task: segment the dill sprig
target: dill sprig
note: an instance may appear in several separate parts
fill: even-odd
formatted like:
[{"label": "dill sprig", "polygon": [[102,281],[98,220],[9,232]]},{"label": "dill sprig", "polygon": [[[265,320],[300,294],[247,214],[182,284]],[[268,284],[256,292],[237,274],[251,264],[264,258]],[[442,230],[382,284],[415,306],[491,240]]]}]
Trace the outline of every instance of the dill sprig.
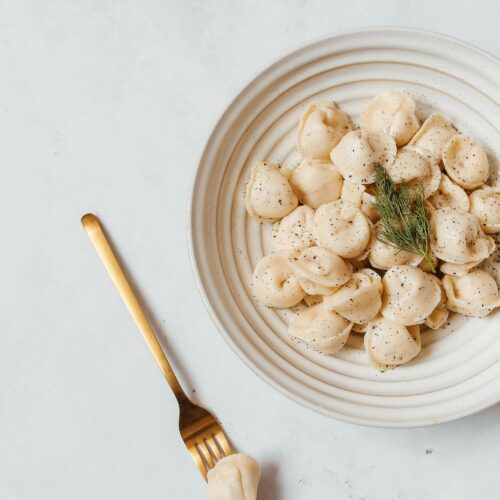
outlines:
[{"label": "dill sprig", "polygon": [[420,255],[425,259],[434,274],[436,271],[429,253],[429,245],[430,225],[424,205],[425,196],[422,185],[413,195],[406,182],[397,187],[383,166],[377,163],[375,184],[376,188],[374,205],[380,213],[380,225],[378,235],[379,240],[398,249],[415,253]]}]

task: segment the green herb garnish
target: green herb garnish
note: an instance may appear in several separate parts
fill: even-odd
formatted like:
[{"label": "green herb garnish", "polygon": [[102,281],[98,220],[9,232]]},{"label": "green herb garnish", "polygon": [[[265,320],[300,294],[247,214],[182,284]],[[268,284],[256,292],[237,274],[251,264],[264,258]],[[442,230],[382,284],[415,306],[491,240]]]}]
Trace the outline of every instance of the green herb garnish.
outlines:
[{"label": "green herb garnish", "polygon": [[414,195],[406,183],[396,186],[383,166],[377,163],[375,184],[376,188],[374,205],[380,213],[380,223],[378,235],[378,239],[382,242],[401,250],[412,252],[423,256],[432,272],[436,272],[429,253],[429,245],[430,225],[424,204],[425,198],[422,184]]}]

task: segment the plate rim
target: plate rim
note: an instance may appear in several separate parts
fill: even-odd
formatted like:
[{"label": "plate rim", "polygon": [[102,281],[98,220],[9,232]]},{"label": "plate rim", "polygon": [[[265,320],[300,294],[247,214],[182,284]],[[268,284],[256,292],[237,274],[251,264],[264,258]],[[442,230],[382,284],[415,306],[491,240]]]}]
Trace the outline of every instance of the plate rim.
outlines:
[{"label": "plate rim", "polygon": [[187,241],[193,275],[204,306],[217,329],[225,341],[241,361],[262,380],[290,400],[321,415],[348,423],[377,428],[415,428],[439,425],[459,419],[479,412],[500,402],[500,395],[476,406],[471,406],[465,410],[451,413],[437,421],[432,418],[424,419],[408,422],[386,422],[378,421],[372,422],[367,419],[344,414],[318,406],[296,394],[278,382],[260,368],[257,363],[251,360],[232,338],[221,321],[205,288],[200,268],[199,255],[200,249],[196,248],[193,222],[194,216],[193,210],[196,203],[195,197],[197,190],[201,168],[217,130],[227,114],[245,93],[262,77],[277,64],[281,63],[284,59],[295,55],[299,52],[318,44],[348,35],[364,34],[372,32],[391,32],[395,34],[418,34],[440,39],[467,49],[489,60],[500,67],[500,59],[489,52],[461,39],[435,31],[409,27],[389,25],[382,25],[336,31],[319,37],[312,38],[287,50],[272,58],[261,66],[242,88],[229,97],[222,109],[213,121],[210,132],[198,158],[197,166],[192,175],[187,206]]}]

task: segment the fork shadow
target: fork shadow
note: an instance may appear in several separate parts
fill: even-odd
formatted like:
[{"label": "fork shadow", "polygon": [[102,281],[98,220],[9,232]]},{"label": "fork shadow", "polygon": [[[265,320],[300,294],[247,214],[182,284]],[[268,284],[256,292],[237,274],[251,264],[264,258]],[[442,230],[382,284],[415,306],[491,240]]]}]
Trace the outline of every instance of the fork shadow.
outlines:
[{"label": "fork shadow", "polygon": [[[101,219],[99,219],[104,232],[109,242],[122,269],[137,297],[137,299],[143,309],[146,316],[153,330],[157,336],[161,346],[168,358],[169,362],[173,365],[176,374],[180,380],[182,385],[185,389],[193,387],[193,380],[189,377],[188,372],[170,343],[169,343],[167,335],[153,310],[149,307],[147,303],[143,298],[143,294],[139,285],[134,278],[118,247],[115,243],[113,238],[107,230],[105,225]],[[191,396],[190,391],[185,391]]]},{"label": "fork shadow", "polygon": [[284,500],[283,494],[281,477],[279,465],[276,461],[270,461],[268,462],[263,462],[261,470],[261,479],[258,494],[258,500]]}]

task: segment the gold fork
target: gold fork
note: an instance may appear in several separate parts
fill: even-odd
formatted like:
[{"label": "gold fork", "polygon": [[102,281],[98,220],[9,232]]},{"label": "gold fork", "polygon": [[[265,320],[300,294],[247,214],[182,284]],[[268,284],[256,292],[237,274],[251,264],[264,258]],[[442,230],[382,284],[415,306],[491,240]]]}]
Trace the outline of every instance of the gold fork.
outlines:
[{"label": "gold fork", "polygon": [[92,214],[85,214],[81,220],[82,224],[134,321],[144,338],[178,402],[180,411],[179,422],[179,428],[182,439],[200,471],[206,481],[208,472],[222,458],[233,453],[228,440],[222,428],[214,416],[203,408],[191,402],[182,388],[158,340],[141,307],[135,294],[114,254],[110,245],[96,216]]}]

